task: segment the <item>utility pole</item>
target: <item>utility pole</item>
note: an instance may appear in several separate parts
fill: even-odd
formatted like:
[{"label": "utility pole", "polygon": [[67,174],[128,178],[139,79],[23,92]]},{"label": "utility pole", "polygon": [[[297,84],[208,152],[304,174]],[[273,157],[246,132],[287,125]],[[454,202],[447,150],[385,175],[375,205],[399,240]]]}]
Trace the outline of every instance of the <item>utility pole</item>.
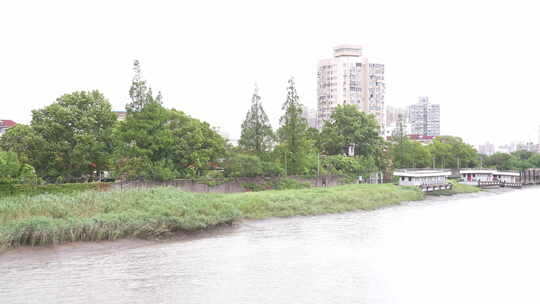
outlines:
[{"label": "utility pole", "polygon": [[288,176],[287,163],[287,152],[285,152],[285,176]]},{"label": "utility pole", "polygon": [[317,176],[320,176],[320,152],[318,152],[317,155]]},{"label": "utility pole", "polygon": [[435,169],[435,157],[432,158],[433,163],[432,168]]}]

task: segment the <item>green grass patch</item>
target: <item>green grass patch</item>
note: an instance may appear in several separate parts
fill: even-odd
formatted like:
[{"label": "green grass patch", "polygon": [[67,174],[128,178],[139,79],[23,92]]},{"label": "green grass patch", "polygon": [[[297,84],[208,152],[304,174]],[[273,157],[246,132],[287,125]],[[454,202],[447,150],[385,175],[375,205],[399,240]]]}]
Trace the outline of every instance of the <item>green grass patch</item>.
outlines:
[{"label": "green grass patch", "polygon": [[274,190],[258,192],[231,194],[199,193],[184,192],[173,188],[159,188],[139,190],[101,192],[97,191],[75,192],[68,194],[48,194],[33,196],[17,196],[0,199],[0,248],[47,245],[78,241],[112,240],[129,237],[157,237],[180,231],[193,231],[231,222],[244,218],[285,217],[289,216],[333,213],[357,210],[369,210],[402,202],[423,199],[423,193],[416,189],[391,185],[345,185],[336,187],[293,190]]},{"label": "green grass patch", "polygon": [[436,191],[428,193],[430,195],[440,196],[441,195],[452,195],[459,194],[474,193],[482,191],[483,190],[479,187],[470,185],[461,184],[458,182],[453,180],[449,182],[451,182],[453,186],[451,190],[446,190]]}]

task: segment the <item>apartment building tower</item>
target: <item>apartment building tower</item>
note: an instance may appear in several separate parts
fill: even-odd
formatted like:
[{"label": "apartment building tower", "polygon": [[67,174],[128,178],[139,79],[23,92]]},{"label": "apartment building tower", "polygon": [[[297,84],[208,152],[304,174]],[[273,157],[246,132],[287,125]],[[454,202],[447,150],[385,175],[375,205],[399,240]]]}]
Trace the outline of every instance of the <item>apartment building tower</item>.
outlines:
[{"label": "apartment building tower", "polygon": [[334,58],[320,60],[318,64],[318,95],[317,126],[319,129],[323,127],[325,121],[329,119],[335,108],[339,105],[354,105],[361,111],[374,115],[379,123],[382,133],[385,123],[385,113],[384,98],[385,94],[384,73],[384,65],[379,63],[370,62],[366,57],[362,56],[362,50],[361,46],[355,45],[342,45],[334,48]]},{"label": "apartment building tower", "polygon": [[440,136],[440,105],[436,104],[430,104],[428,98],[429,97],[420,97],[418,103],[413,105],[409,106],[409,119],[411,126],[411,134],[427,136]]}]

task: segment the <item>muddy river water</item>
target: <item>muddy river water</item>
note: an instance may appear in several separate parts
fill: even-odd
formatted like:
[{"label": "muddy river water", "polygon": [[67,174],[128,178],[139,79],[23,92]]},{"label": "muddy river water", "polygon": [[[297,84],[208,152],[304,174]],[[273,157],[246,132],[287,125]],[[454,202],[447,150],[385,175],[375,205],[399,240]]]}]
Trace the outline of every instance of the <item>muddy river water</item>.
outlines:
[{"label": "muddy river water", "polygon": [[188,238],[157,242],[131,240],[90,244],[74,244],[49,248],[13,250],[0,254],[0,303],[257,303],[536,303],[540,303],[540,188],[526,188],[519,190],[438,198],[367,212],[354,212],[343,214],[248,221],[214,232]]}]

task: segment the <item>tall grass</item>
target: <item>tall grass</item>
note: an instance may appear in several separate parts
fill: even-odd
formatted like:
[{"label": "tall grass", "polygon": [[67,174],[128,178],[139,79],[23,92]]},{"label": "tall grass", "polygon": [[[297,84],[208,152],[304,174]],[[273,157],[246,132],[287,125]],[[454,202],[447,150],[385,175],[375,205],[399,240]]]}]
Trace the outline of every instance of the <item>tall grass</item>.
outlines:
[{"label": "tall grass", "polygon": [[27,196],[31,196],[43,194],[66,194],[91,190],[107,191],[111,185],[110,183],[102,182],[92,182],[90,183],[77,183],[55,184],[38,185],[26,184],[5,185],[5,184],[0,185],[0,198],[20,195]]},{"label": "tall grass", "polygon": [[129,237],[157,237],[180,231],[193,231],[231,222],[243,218],[259,218],[332,213],[356,210],[368,210],[401,202],[422,199],[424,195],[416,189],[399,187],[391,185],[348,185],[336,187],[230,194],[190,193],[171,188],[106,192],[90,191],[68,194],[52,194],[33,196],[17,196],[0,199],[0,248],[16,247],[25,245],[34,246],[67,243],[65,242],[111,240]]}]

